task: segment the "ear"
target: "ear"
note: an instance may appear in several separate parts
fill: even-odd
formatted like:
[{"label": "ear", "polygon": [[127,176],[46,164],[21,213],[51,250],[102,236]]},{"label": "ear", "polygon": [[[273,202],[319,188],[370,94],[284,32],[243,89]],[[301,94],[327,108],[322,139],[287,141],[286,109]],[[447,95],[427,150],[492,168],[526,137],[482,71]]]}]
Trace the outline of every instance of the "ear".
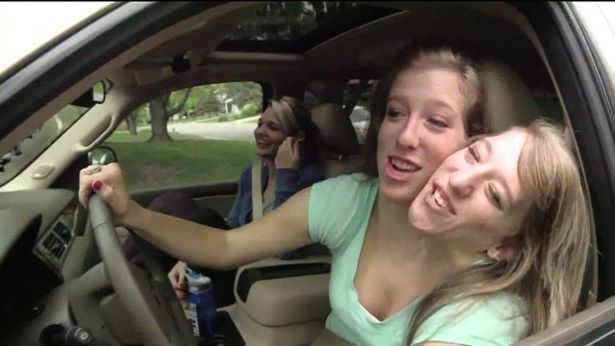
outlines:
[{"label": "ear", "polygon": [[493,246],[488,249],[487,250],[487,255],[488,257],[497,261],[501,260],[500,245],[495,245],[497,246]]},{"label": "ear", "polygon": [[487,251],[487,256],[497,261],[506,260],[511,259],[514,254],[514,248],[511,244],[507,244],[500,244],[490,247]]}]

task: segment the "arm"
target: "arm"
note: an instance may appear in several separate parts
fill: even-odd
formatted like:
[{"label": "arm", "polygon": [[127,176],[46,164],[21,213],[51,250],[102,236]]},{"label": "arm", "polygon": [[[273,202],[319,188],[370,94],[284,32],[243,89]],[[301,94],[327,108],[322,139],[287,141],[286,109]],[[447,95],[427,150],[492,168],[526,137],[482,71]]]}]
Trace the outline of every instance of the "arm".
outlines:
[{"label": "arm", "polygon": [[320,165],[308,165],[299,170],[287,168],[276,169],[276,182],[274,208],[276,208],[285,202],[294,194],[298,191],[315,183],[324,179],[324,172]]},{"label": "arm", "polygon": [[281,205],[295,193],[304,188],[310,186],[314,183],[324,179],[324,170],[318,165],[308,165],[299,169],[300,151],[303,139],[294,137],[287,137],[283,142],[278,149],[275,160],[276,178],[274,209]]},{"label": "arm", "polygon": [[251,166],[248,166],[242,173],[238,182],[238,188],[234,203],[232,207],[226,220],[228,226],[231,229],[237,228],[241,225],[240,218],[240,213],[241,209],[240,207],[241,201],[251,183],[250,170]]},{"label": "arm", "polygon": [[223,269],[234,267],[312,243],[308,231],[308,209],[309,189],[302,191],[291,198],[285,205],[254,222],[248,224],[232,232],[228,232],[148,210],[129,198],[118,164],[109,164],[97,173],[88,173],[88,168],[82,170],[80,177],[80,200],[84,206],[87,206],[91,193],[96,192],[110,205],[118,222],[131,228],[142,237],[164,251],[186,262],[207,267]]}]

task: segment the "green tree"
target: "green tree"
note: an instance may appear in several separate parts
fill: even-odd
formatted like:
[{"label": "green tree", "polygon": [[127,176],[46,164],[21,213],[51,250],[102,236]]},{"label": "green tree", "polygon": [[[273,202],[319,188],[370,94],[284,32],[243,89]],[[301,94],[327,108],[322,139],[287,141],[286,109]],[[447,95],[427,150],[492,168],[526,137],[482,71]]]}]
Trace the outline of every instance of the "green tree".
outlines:
[{"label": "green tree", "polygon": [[163,141],[167,142],[172,140],[168,133],[167,126],[168,121],[171,116],[183,110],[186,104],[192,89],[192,88],[182,90],[164,94],[154,99],[149,102],[149,110],[151,118],[151,123],[152,135],[149,141]]}]

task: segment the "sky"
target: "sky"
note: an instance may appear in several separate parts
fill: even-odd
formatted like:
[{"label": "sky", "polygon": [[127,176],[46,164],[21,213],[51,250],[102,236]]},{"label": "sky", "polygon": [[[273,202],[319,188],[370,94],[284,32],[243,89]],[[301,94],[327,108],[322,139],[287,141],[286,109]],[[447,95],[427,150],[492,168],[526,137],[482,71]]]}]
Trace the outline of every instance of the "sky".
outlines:
[{"label": "sky", "polygon": [[0,2],[0,74],[23,57],[32,51],[97,10],[112,2]]}]

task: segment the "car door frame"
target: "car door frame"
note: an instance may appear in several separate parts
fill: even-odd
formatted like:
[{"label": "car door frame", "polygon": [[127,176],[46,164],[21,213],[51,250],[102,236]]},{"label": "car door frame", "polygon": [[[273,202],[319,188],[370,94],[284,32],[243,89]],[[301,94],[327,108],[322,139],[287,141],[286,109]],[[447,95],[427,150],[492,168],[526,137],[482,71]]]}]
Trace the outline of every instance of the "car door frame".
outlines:
[{"label": "car door frame", "polygon": [[572,128],[585,177],[592,207],[598,254],[597,268],[588,267],[588,273],[597,273],[597,292],[589,292],[596,295],[598,303],[568,319],[554,326],[523,340],[519,345],[610,345],[615,343],[615,275],[609,275],[608,269],[615,267],[615,233],[612,229],[615,224],[615,181],[615,100],[613,94],[604,87],[608,82],[608,76],[601,66],[599,59],[592,48],[581,21],[569,3],[551,3],[536,4],[514,4],[528,19],[543,46],[546,59],[550,66],[555,84],[567,114],[566,121]]}]

